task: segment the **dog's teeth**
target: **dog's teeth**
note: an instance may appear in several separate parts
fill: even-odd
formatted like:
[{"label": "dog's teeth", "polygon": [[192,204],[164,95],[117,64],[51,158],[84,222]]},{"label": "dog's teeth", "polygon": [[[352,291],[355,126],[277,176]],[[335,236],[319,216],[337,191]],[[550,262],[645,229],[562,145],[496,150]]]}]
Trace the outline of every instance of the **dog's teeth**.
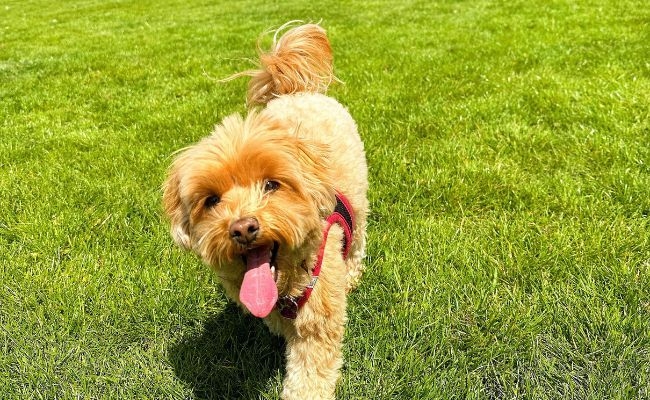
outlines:
[{"label": "dog's teeth", "polygon": [[275,274],[275,270],[276,270],[275,266],[271,266],[271,268],[270,268],[272,273]]}]

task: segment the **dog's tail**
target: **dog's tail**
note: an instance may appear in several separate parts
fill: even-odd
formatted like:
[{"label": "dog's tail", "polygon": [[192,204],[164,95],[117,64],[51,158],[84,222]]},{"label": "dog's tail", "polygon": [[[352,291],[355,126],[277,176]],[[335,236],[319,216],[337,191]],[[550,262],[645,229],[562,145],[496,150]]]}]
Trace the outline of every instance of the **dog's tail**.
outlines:
[{"label": "dog's tail", "polygon": [[330,44],[324,29],[316,24],[299,25],[288,30],[278,38],[279,34],[298,21],[290,21],[275,31],[272,45],[269,51],[262,50],[258,40],[258,51],[260,58],[260,68],[256,70],[251,70],[236,74],[232,78],[244,75],[251,76],[248,88],[247,99],[248,105],[263,104],[280,95],[302,92],[312,92],[325,93],[330,84],[337,79],[333,74],[332,53]]}]

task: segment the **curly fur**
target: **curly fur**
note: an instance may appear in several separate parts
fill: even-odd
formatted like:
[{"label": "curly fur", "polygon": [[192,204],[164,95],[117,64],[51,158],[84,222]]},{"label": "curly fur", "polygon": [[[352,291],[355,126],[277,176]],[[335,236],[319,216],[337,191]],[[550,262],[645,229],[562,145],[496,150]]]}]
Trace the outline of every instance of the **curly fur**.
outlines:
[{"label": "curly fur", "polygon": [[[243,73],[252,76],[248,94],[249,103],[267,104],[265,108],[251,111],[244,119],[238,115],[227,116],[210,136],[181,151],[174,160],[164,186],[163,204],[171,225],[172,238],[182,247],[192,251],[214,269],[229,297],[246,309],[239,301],[239,292],[246,268],[241,258],[249,249],[232,239],[228,229],[234,221],[250,217],[259,221],[260,230],[253,246],[267,246],[271,243],[278,243],[276,283],[280,295],[300,295],[311,279],[311,268],[322,240],[322,232],[327,216],[334,210],[336,190],[343,193],[350,202],[356,217],[350,255],[344,260],[341,253],[342,229],[336,225],[330,230],[319,280],[310,298],[294,320],[285,319],[274,309],[264,320],[271,330],[285,337],[287,364],[282,399],[333,399],[342,361],[341,349],[346,318],[346,293],[357,284],[363,270],[362,259],[364,255],[367,202],[367,169],[363,146],[354,121],[345,108],[335,100],[322,94],[333,79],[331,49],[324,30],[315,23],[294,27],[274,42],[272,51],[261,55],[262,69]],[[263,188],[270,179],[279,184],[272,192]]]}]

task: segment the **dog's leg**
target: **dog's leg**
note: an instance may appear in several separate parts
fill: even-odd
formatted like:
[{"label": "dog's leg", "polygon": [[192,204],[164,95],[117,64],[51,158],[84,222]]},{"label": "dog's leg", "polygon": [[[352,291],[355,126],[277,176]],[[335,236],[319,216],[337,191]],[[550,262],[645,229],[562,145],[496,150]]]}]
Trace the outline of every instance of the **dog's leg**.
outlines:
[{"label": "dog's leg", "polygon": [[341,335],[334,335],[314,337],[312,336],[296,338],[287,343],[287,362],[285,379],[283,385],[282,400],[330,400],[335,398],[335,388],[340,374],[339,370],[343,362],[341,350]]},{"label": "dog's leg", "polygon": [[286,372],[282,396],[283,400],[311,400],[334,399],[336,384],[340,375],[340,369],[343,363],[342,346],[346,320],[346,266],[334,242],[333,249],[329,255],[327,249],[325,258],[331,260],[327,265],[323,265],[321,276],[308,302],[300,311],[295,323],[295,333],[287,337],[286,357],[287,355]]}]

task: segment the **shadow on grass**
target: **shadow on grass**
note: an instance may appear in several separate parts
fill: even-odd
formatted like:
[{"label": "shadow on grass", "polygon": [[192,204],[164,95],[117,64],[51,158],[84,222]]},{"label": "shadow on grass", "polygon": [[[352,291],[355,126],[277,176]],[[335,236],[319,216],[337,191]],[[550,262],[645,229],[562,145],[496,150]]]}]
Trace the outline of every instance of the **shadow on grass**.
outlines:
[{"label": "shadow on grass", "polygon": [[280,383],[279,377],[284,369],[284,341],[279,337],[272,335],[261,321],[249,315],[244,315],[237,306],[230,303],[223,312],[205,321],[202,331],[184,338],[169,349],[169,359],[176,375],[192,389],[196,398],[201,399],[251,399],[261,397],[261,393],[268,393],[270,380],[276,377],[277,384],[271,391],[278,390]]}]

